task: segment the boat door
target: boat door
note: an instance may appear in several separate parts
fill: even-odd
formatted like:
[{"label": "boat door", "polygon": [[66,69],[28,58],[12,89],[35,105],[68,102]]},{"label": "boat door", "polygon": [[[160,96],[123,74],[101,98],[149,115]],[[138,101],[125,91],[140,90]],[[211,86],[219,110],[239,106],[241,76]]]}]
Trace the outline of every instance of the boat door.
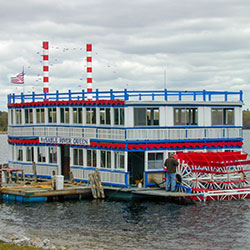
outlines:
[{"label": "boat door", "polygon": [[129,181],[130,181],[130,185],[132,185],[136,184],[136,180],[142,180],[144,177],[144,152],[129,152],[128,155],[128,171],[130,172],[130,176]]},{"label": "boat door", "polygon": [[61,145],[60,144],[61,152],[61,172],[63,176],[64,174],[64,179],[69,179],[70,165],[70,154],[69,145],[63,145],[65,144]]}]

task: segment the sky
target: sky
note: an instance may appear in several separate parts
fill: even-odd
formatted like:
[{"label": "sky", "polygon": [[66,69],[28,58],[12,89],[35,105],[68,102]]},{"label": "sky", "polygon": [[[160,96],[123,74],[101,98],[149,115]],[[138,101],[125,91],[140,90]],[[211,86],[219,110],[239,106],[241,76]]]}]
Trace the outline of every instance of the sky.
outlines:
[{"label": "sky", "polygon": [[[86,44],[90,42],[93,46],[93,89],[106,90],[111,88],[115,90],[127,88],[129,90],[157,90],[166,88],[170,90],[209,90],[236,91],[243,90],[244,104],[244,110],[250,107],[250,0],[116,0],[8,0],[0,0],[0,89],[0,110],[7,110],[7,95],[14,92],[18,94],[23,91],[27,93],[35,92],[42,93],[43,89],[42,74],[42,41],[49,41],[49,86],[50,92],[58,91],[63,92],[70,90],[78,91],[86,87]],[[21,72],[24,67],[25,81],[24,87],[10,83],[10,78]]]}]

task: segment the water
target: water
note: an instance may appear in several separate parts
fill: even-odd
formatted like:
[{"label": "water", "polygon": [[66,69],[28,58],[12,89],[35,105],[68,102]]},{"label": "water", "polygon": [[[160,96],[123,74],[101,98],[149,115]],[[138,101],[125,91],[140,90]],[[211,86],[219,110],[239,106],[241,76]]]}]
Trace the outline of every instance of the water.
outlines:
[{"label": "water", "polygon": [[[164,202],[121,202],[105,200],[89,200],[31,204],[7,203],[0,203],[0,226],[1,230],[0,234],[8,236],[14,234],[31,238],[38,237],[42,239],[47,238],[57,245],[69,246],[73,249],[194,249],[216,249],[220,250],[225,249],[249,249],[250,241],[250,199],[243,201],[228,201],[218,202],[196,203],[192,205],[181,205]],[[250,131],[244,131],[245,144],[244,150],[250,153]],[[6,156],[3,152],[0,157],[0,161],[4,161]],[[6,136],[0,136],[0,141],[6,139]],[[1,142],[2,150],[7,150]]]}]

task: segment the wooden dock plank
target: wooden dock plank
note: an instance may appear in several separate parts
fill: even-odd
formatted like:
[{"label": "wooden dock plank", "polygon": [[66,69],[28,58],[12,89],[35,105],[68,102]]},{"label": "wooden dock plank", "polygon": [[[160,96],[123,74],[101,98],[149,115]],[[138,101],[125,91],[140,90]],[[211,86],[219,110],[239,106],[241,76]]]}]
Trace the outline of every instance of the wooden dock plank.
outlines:
[{"label": "wooden dock plank", "polygon": [[4,194],[14,195],[27,197],[32,197],[51,196],[69,195],[80,194],[86,194],[91,193],[91,191],[90,187],[86,186],[82,187],[78,186],[73,186],[71,187],[65,187],[64,189],[60,190],[53,190],[50,188],[21,188],[21,187],[14,189],[16,188],[12,188],[10,189],[6,188],[2,189],[1,193]]}]

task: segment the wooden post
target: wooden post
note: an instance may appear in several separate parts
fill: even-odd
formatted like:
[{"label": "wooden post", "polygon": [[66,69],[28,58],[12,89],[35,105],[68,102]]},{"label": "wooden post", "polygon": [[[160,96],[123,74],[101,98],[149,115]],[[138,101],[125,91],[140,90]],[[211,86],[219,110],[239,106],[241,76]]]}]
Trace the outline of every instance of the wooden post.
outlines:
[{"label": "wooden post", "polygon": [[18,171],[18,170],[14,172],[16,172],[15,177],[15,183],[18,183]]},{"label": "wooden post", "polygon": [[96,190],[95,181],[94,183],[93,175],[91,174],[89,174],[89,179],[91,188],[92,194],[95,199],[97,198]]},{"label": "wooden post", "polygon": [[56,190],[56,179],[55,174],[56,174],[54,169],[52,172],[52,190]]},{"label": "wooden post", "polygon": [[73,183],[73,186],[75,182],[74,179],[72,171],[70,171],[69,174],[71,182],[72,185]]},{"label": "wooden post", "polygon": [[11,175],[9,171],[7,170],[5,171],[6,179],[6,183],[9,184],[11,183]]},{"label": "wooden post", "polygon": [[37,183],[37,173],[36,164],[34,161],[32,164],[34,178],[34,182]]},{"label": "wooden post", "polygon": [[2,163],[0,166],[0,189],[2,186]]},{"label": "wooden post", "polygon": [[21,177],[24,182],[25,182],[25,179],[24,170],[21,170]]}]

